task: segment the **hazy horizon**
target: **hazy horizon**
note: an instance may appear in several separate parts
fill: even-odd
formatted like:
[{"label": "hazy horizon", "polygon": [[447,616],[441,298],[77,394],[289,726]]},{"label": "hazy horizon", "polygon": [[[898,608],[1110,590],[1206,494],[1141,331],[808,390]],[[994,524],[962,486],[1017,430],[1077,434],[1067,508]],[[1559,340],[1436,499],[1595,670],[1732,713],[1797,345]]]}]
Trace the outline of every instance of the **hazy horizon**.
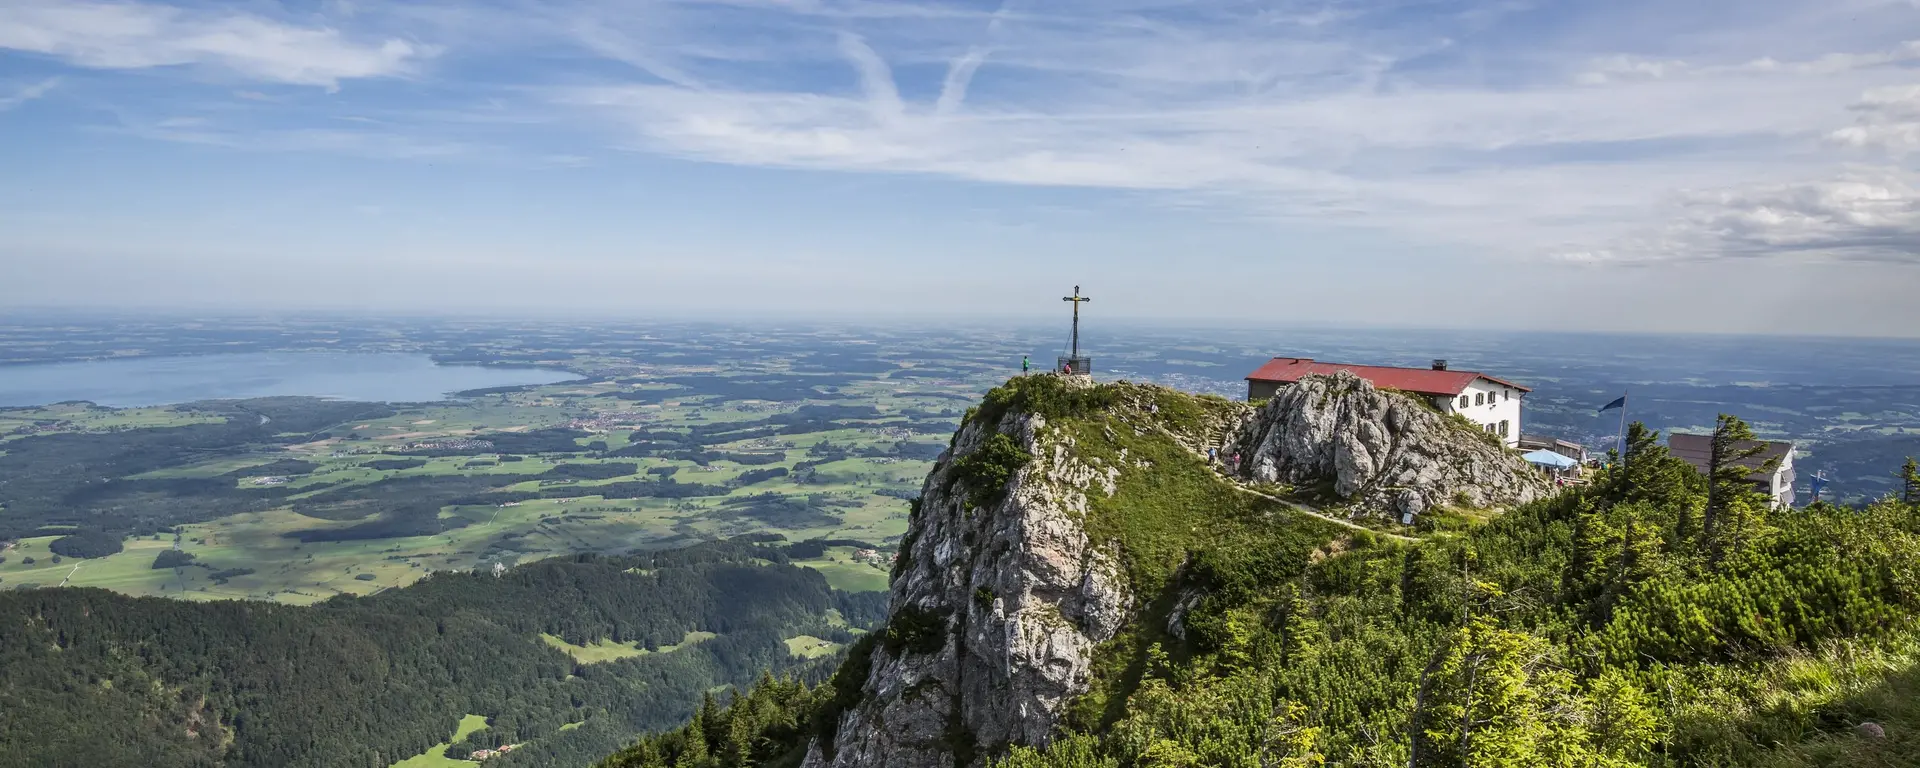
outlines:
[{"label": "hazy horizon", "polygon": [[[1057,313],[965,313],[941,312],[852,314],[821,311],[760,312],[687,311],[671,314],[555,307],[545,311],[530,309],[488,313],[450,310],[283,309],[235,307],[0,307],[0,328],[9,323],[56,321],[148,321],[165,323],[236,322],[338,324],[346,328],[357,324],[410,323],[538,324],[573,323],[620,325],[711,325],[732,330],[789,330],[843,326],[867,331],[893,326],[908,332],[929,332],[946,323],[959,330],[974,329],[1069,334],[1071,318],[1064,303]],[[1622,329],[1489,328],[1470,326],[1363,325],[1309,320],[1262,323],[1222,317],[1105,316],[1082,305],[1082,332],[1085,339],[1135,332],[1231,331],[1239,334],[1291,331],[1374,334],[1382,333],[1602,337],[1660,337],[1822,339],[1897,343],[1920,342],[1920,331],[1913,335]]]}]

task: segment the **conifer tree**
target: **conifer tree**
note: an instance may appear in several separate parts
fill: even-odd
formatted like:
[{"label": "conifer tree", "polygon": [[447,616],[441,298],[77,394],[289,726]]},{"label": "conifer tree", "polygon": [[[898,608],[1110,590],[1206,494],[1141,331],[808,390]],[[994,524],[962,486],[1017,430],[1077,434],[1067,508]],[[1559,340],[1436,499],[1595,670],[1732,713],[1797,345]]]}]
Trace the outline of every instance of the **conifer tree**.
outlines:
[{"label": "conifer tree", "polygon": [[1902,488],[1902,502],[1909,505],[1920,505],[1920,464],[1917,464],[1914,457],[1907,457],[1901,472]]},{"label": "conifer tree", "polygon": [[718,703],[712,692],[703,693],[702,701],[693,720],[693,730],[699,731],[704,745],[710,746],[724,743],[727,724],[724,711]]},{"label": "conifer tree", "polygon": [[1743,420],[1728,414],[1720,414],[1711,440],[1708,473],[1708,498],[1702,533],[1707,546],[1716,558],[1725,552],[1727,543],[1741,534],[1747,512],[1754,507],[1749,497],[1755,493],[1748,481],[1750,474],[1772,472],[1778,460],[1769,460],[1758,466],[1751,460],[1766,450],[1763,444],[1742,445],[1757,440],[1751,429]]},{"label": "conifer tree", "polygon": [[674,768],[704,768],[708,762],[708,750],[702,727],[691,727],[686,729],[686,740],[674,763]]},{"label": "conifer tree", "polygon": [[746,706],[737,704],[729,709],[727,719],[727,733],[723,754],[729,767],[736,768],[747,768],[754,765],[753,750],[756,735],[759,730]]},{"label": "conifer tree", "polygon": [[668,768],[668,765],[660,753],[657,744],[652,740],[642,740],[635,748],[633,759],[639,768]]},{"label": "conifer tree", "polygon": [[1660,433],[1637,421],[1629,424],[1626,441],[1626,454],[1616,467],[1609,469],[1599,486],[1604,489],[1602,498],[1607,506],[1645,501],[1656,507],[1677,511],[1675,538],[1683,540],[1697,534],[1696,498],[1700,481],[1697,472],[1684,461],[1672,456],[1666,447],[1659,444]]},{"label": "conifer tree", "polygon": [[1548,715],[1547,698],[1538,680],[1549,652],[1548,643],[1534,636],[1498,628],[1488,616],[1475,617],[1451,639],[1451,649],[1433,675],[1422,737],[1425,742],[1417,760],[1419,765],[1544,764],[1543,748],[1557,735],[1554,720]]}]

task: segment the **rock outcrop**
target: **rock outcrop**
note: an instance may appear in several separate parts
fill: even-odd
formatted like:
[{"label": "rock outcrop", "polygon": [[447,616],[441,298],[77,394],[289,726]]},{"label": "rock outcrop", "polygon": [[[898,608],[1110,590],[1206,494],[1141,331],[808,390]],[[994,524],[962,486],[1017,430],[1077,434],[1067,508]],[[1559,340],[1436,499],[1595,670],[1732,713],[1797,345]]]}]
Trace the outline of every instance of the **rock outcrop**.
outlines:
[{"label": "rock outcrop", "polygon": [[[841,713],[832,743],[811,743],[804,768],[976,768],[1011,745],[1043,745],[1051,739],[1069,702],[1092,687],[1092,652],[1138,618],[1142,596],[1132,594],[1121,564],[1128,542],[1095,540],[1088,535],[1089,504],[1114,497],[1125,473],[1156,471],[1153,464],[1123,446],[1153,439],[1191,461],[1189,474],[1224,482],[1197,461],[1210,446],[1242,453],[1241,480],[1307,485],[1327,481],[1357,509],[1415,511],[1458,502],[1486,508],[1523,502],[1547,492],[1545,481],[1507,452],[1413,399],[1380,391],[1349,375],[1306,378],[1258,411],[1244,404],[1122,383],[1089,390],[1088,382],[1038,377],[997,392],[961,428],[926,480],[905,536],[891,588],[891,614],[881,642],[873,644],[860,701]],[[1071,401],[1080,410],[1072,430],[1014,402],[1047,403],[1038,409],[1058,413]],[[1180,616],[1199,599],[1186,594],[1169,618],[1169,633],[1182,635]],[[1103,445],[1078,445],[1075,436]]]},{"label": "rock outcrop", "polygon": [[[980,764],[1009,744],[1046,744],[1066,703],[1089,688],[1092,648],[1114,636],[1133,613],[1133,602],[1114,559],[1090,541],[1082,525],[1088,493],[1111,493],[1116,469],[1098,470],[1076,460],[1069,440],[1047,433],[1042,416],[1010,412],[992,423],[976,418],[965,424],[928,478],[900,555],[904,559],[891,588],[893,639],[875,646],[862,703],[843,714],[833,748],[813,744],[806,766],[842,768],[907,768]],[[1006,434],[1032,457],[999,490],[972,488],[957,457],[970,456],[996,435]],[[915,624],[930,627],[931,637],[911,636]],[[991,504],[974,506],[980,496],[994,497]]]},{"label": "rock outcrop", "polygon": [[1376,390],[1369,382],[1344,372],[1329,376],[1309,376],[1284,389],[1248,418],[1228,449],[1243,457],[1237,473],[1245,480],[1303,486],[1331,482],[1333,492],[1358,510],[1419,514],[1438,506],[1505,507],[1537,499],[1552,490],[1544,478],[1509,451],[1410,395]]}]

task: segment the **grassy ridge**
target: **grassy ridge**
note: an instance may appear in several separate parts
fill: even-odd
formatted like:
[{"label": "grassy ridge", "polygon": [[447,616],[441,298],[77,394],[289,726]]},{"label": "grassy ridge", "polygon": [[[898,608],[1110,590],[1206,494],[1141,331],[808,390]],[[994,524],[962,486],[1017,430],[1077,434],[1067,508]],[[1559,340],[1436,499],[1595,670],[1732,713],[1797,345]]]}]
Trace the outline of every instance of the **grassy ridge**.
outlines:
[{"label": "grassy ridge", "polygon": [[[1086,464],[1123,469],[1112,497],[1092,494],[1085,524],[1096,542],[1118,556],[1141,603],[1132,626],[1096,654],[1093,689],[1070,705],[1066,730],[1046,748],[986,746],[1000,768],[1144,768],[1148,766],[1685,766],[1916,765],[1920,735],[1920,625],[1920,507],[1888,501],[1863,509],[1774,510],[1739,488],[1712,498],[1722,522],[1710,539],[1698,522],[1710,499],[1697,475],[1636,424],[1626,461],[1582,487],[1488,520],[1461,520],[1412,544],[1337,528],[1235,493],[1170,436],[1181,424],[1153,421],[1157,411],[1206,425],[1207,404],[1141,411],[1125,386],[1063,394],[1048,384],[1016,383],[989,396],[973,418],[994,418],[1025,407],[1039,410]],[[751,691],[749,704],[707,712],[692,725],[617,753],[602,764],[615,768],[792,766],[810,737],[831,735],[838,713],[857,703],[867,659],[858,645],[832,685],[799,692],[779,683]]]},{"label": "grassy ridge", "polygon": [[[1218,628],[1200,620],[1222,593],[1249,589],[1251,584],[1280,582],[1299,576],[1314,553],[1345,534],[1341,528],[1288,510],[1285,506],[1235,489],[1172,435],[1204,433],[1213,403],[1160,388],[1109,385],[1078,397],[1078,404],[1053,408],[1049,427],[1059,431],[1053,439],[1071,440],[1076,458],[1098,469],[1120,468],[1113,495],[1090,493],[1085,526],[1089,539],[1112,553],[1124,567],[1130,592],[1141,602],[1140,616],[1117,638],[1096,651],[1094,688],[1074,703],[1068,721],[1089,728],[1099,728],[1116,720],[1162,646],[1184,654],[1216,644]],[[1165,633],[1169,614],[1186,593],[1209,593],[1190,623],[1197,626],[1190,646],[1176,642]],[[1040,397],[1037,403],[1060,402],[1066,398]],[[1151,410],[1119,403],[1152,403]],[[1046,376],[1037,386],[1053,387]]]}]

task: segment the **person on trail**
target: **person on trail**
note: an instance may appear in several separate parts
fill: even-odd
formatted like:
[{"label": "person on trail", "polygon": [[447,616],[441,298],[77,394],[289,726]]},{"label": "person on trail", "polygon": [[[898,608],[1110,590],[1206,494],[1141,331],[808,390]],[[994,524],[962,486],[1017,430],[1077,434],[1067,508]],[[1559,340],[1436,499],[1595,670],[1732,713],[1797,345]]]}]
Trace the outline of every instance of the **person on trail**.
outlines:
[{"label": "person on trail", "polygon": [[1023,355],[1022,364],[1022,374],[1025,375],[1030,372],[1030,364],[1028,356]]},{"label": "person on trail", "polygon": [[1217,449],[1210,447],[1207,455],[1208,459],[1208,463],[1210,466],[1215,463],[1217,454]]},{"label": "person on trail", "polygon": [[1230,460],[1230,467],[1231,471],[1237,472],[1240,461],[1240,455],[1236,453],[1231,455]]}]

